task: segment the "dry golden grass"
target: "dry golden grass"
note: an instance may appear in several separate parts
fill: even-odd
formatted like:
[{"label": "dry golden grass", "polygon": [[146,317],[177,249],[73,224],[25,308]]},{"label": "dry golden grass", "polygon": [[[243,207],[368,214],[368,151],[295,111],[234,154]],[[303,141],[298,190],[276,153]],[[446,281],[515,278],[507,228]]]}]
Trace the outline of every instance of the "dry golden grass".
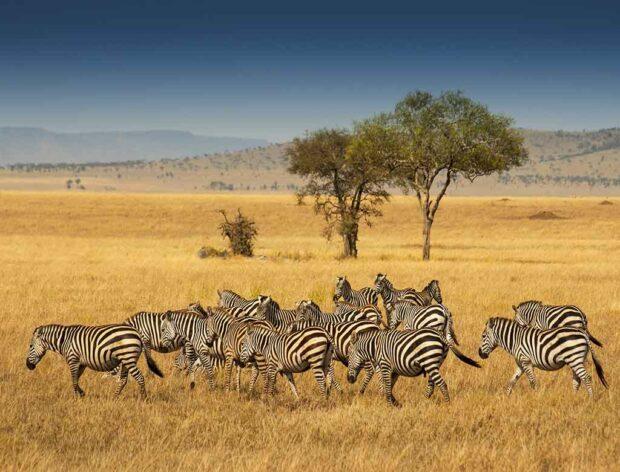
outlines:
[{"label": "dry golden grass", "polygon": [[[321,221],[308,206],[298,207],[291,196],[239,196],[46,194],[1,192],[0,197],[0,299],[3,315],[0,331],[3,347],[0,359],[0,465],[1,469],[120,468],[304,469],[309,464],[337,470],[419,468],[609,469],[619,461],[617,381],[620,251],[620,199],[611,199],[614,205],[599,205],[601,199],[547,199],[449,198],[440,211],[433,235],[433,259],[429,264],[419,261],[419,218],[412,199],[396,198],[373,229],[363,229],[358,261],[337,261],[338,242],[327,244],[320,236]],[[585,393],[572,394],[569,370],[537,374],[542,389],[533,393],[523,379],[509,399],[502,391],[514,368],[508,354],[497,352],[477,371],[449,357],[442,369],[453,397],[450,405],[423,398],[425,383],[421,378],[401,380],[394,391],[405,407],[396,410],[385,405],[374,383],[363,398],[356,394],[357,386],[344,385],[346,390],[323,403],[310,373],[300,376],[298,384],[302,399],[297,405],[282,381],[274,401],[209,391],[202,377],[195,391],[188,391],[186,377],[172,373],[171,356],[154,355],[167,374],[165,380],[147,375],[148,402],[142,402],[132,380],[119,400],[113,397],[114,382],[88,370],[81,380],[87,396],[81,400],[73,398],[67,365],[50,352],[33,373],[23,365],[33,327],[51,322],[100,324],[118,321],[139,310],[181,307],[194,300],[215,303],[217,288],[227,287],[249,295],[269,292],[286,307],[306,295],[327,306],[336,274],[347,274],[355,286],[369,285],[377,272],[387,272],[397,285],[421,287],[432,278],[440,279],[446,303],[451,307],[464,353],[475,355],[485,320],[493,314],[510,315],[513,302],[534,298],[551,303],[575,303],[588,313],[592,332],[606,345],[598,351],[612,389],[605,391],[595,379],[595,399],[588,402]],[[196,252],[201,245],[223,245],[216,231],[217,208],[239,208],[256,218],[261,232],[256,252],[267,259],[198,259]],[[529,220],[528,216],[547,209],[565,218],[551,221]],[[344,369],[337,366],[337,375],[344,384]]]}]

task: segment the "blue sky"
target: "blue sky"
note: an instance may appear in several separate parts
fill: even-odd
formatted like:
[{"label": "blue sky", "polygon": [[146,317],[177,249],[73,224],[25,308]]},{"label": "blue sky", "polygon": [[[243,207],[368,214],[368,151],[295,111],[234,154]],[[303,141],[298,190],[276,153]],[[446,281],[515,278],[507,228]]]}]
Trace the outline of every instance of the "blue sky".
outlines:
[{"label": "blue sky", "polygon": [[203,134],[260,137],[278,142],[317,127],[350,125],[352,121],[389,108],[410,89],[437,91],[458,88],[496,111],[512,115],[519,126],[546,129],[590,129],[620,126],[620,8],[612,2],[497,2],[376,2],[370,7],[357,2],[311,2],[301,7],[292,2],[227,2],[224,7],[216,2],[120,2],[0,1],[0,126],[38,126],[59,131],[181,129]]}]

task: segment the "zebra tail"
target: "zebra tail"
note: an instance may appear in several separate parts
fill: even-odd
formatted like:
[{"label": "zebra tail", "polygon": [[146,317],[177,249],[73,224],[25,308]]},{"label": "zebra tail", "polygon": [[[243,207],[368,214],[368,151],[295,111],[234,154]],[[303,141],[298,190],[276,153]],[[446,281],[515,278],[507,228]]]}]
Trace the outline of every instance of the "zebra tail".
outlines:
[{"label": "zebra tail", "polygon": [[586,327],[586,332],[588,335],[591,341],[596,345],[600,347],[603,347],[603,344],[592,335]]},{"label": "zebra tail", "polygon": [[148,347],[144,346],[144,351],[148,367],[153,373],[161,378],[165,377],[155,362],[151,355],[150,350]]},{"label": "zebra tail", "polygon": [[597,357],[595,355],[591,345],[590,346],[590,351],[597,375],[599,379],[605,388],[609,388],[608,382],[607,381],[604,376],[604,372],[602,366],[599,361]]},{"label": "zebra tail", "polygon": [[450,312],[450,314],[448,320],[448,333],[450,337],[454,344],[458,346],[460,344],[459,343],[454,330],[454,325],[452,317]]},{"label": "zebra tail", "polygon": [[448,344],[449,349],[455,354],[458,359],[467,364],[477,368],[481,368],[480,364],[474,360],[468,357],[463,354],[453,345],[452,344]]}]

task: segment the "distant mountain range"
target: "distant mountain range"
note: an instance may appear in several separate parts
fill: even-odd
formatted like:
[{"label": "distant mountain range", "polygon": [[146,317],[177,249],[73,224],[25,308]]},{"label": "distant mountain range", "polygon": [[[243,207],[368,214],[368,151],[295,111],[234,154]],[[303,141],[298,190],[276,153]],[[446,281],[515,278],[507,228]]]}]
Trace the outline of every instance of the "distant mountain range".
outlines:
[{"label": "distant mountain range", "polygon": [[0,127],[0,165],[23,163],[47,163],[52,164],[65,163],[110,162],[134,160],[155,160],[164,158],[239,150],[248,148],[269,145],[266,140],[245,138],[229,137],[202,136],[183,131],[167,130],[67,133],[52,132],[41,128],[9,127]]},{"label": "distant mountain range", "polygon": [[[263,141],[231,138],[224,143],[217,143],[230,149],[235,145],[246,149],[212,152],[206,147],[221,138],[206,138],[180,132],[145,132],[141,133],[87,133],[73,136],[96,135],[97,139],[84,139],[80,145],[78,140],[71,141],[78,163],[52,164],[45,162],[38,164],[4,164],[4,169],[0,169],[0,189],[49,190],[125,192],[295,192],[303,183],[301,179],[288,173],[287,143],[265,145]],[[530,157],[528,164],[503,174],[480,178],[471,183],[463,179],[457,180],[449,192],[455,195],[620,195],[620,127],[594,131],[573,132],[557,131],[544,131],[521,129]],[[104,154],[103,149],[115,148],[124,150]],[[132,148],[126,144],[131,142],[142,143]],[[24,143],[23,155],[27,155],[27,149]],[[48,155],[43,148],[41,155]],[[167,140],[161,137],[169,133]],[[165,157],[156,160],[157,155]]]}]

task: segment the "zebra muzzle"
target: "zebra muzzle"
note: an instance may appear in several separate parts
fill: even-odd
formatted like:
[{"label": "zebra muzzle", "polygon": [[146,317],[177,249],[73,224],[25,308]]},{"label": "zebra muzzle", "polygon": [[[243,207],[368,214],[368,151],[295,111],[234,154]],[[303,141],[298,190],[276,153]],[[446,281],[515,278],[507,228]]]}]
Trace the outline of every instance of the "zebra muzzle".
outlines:
[{"label": "zebra muzzle", "polygon": [[481,348],[479,350],[479,354],[480,358],[485,359],[487,359],[488,358],[488,354],[483,352]]},{"label": "zebra muzzle", "polygon": [[26,367],[30,370],[34,370],[36,366],[37,365],[33,363],[28,360],[26,360]]}]

